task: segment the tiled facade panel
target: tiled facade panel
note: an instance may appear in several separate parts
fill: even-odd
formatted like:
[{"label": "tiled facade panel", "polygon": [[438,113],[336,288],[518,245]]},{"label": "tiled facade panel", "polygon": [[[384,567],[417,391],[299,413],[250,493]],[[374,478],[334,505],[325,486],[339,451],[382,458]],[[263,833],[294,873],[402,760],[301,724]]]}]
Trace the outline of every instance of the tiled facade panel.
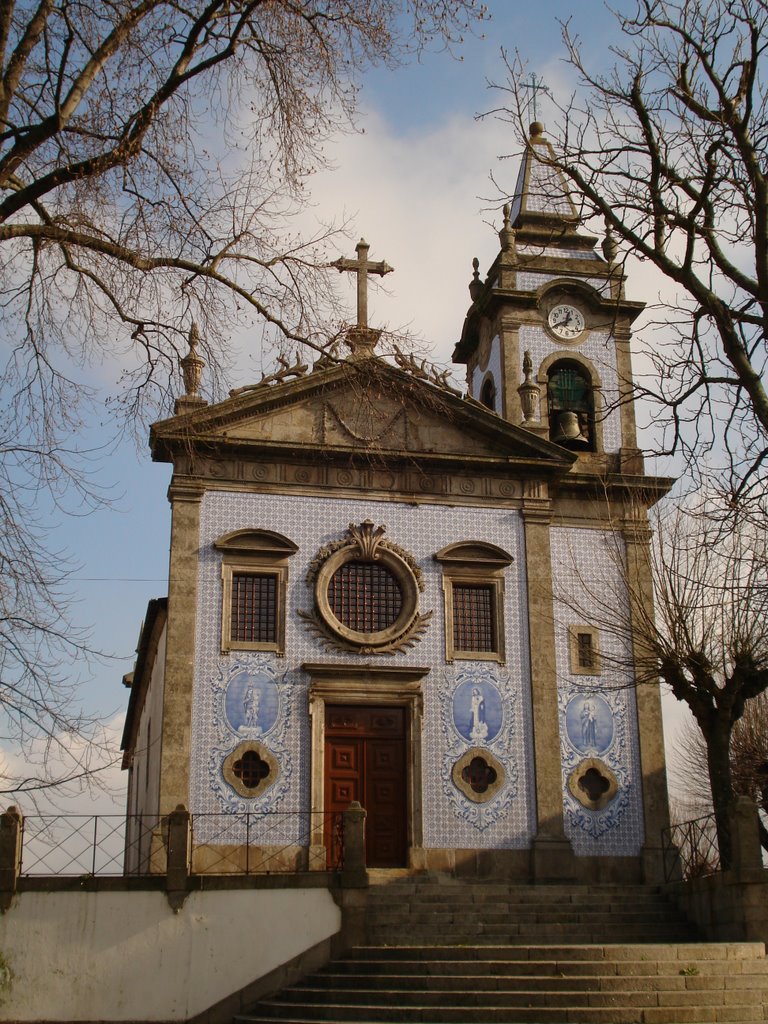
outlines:
[{"label": "tiled facade panel", "polygon": [[[554,582],[556,655],[566,833],[577,855],[637,856],[644,842],[644,832],[636,700],[628,639],[621,629],[611,629],[610,624],[626,622],[627,595],[623,566],[624,550],[621,538],[609,532],[574,528],[553,528],[551,532],[552,569]],[[587,810],[568,790],[568,777],[588,757],[606,765],[618,783],[617,795],[600,811]],[[595,675],[575,674],[572,669],[568,627],[575,625],[599,627],[600,671]]]},{"label": "tiled facade panel", "polygon": [[[622,445],[618,381],[615,340],[607,331],[591,331],[583,342],[566,348],[560,343],[554,341],[543,327],[521,326],[519,333],[519,343],[521,363],[519,371],[522,380],[522,360],[525,350],[530,351],[535,378],[538,374],[539,368],[545,359],[557,353],[561,358],[568,358],[571,352],[578,353],[590,361],[600,375],[603,410],[610,410],[602,417],[603,448],[605,452],[617,453]],[[542,406],[542,416],[546,418],[546,408]]]},{"label": "tiled facade panel", "polygon": [[[193,813],[275,811],[271,827],[281,833],[261,837],[264,843],[297,839],[296,811],[309,811],[311,754],[308,702],[309,677],[299,668],[303,662],[368,663],[435,666],[423,680],[424,712],[422,737],[424,846],[436,848],[527,848],[535,832],[535,816],[523,528],[519,511],[310,497],[295,495],[266,495],[219,491],[206,493],[202,501],[190,796]],[[321,546],[344,537],[347,526],[368,519],[387,527],[386,538],[413,554],[422,572],[426,588],[420,596],[420,612],[434,611],[422,640],[404,652],[391,655],[359,655],[326,649],[307,628],[295,609],[312,610],[313,594],[306,580],[307,568]],[[221,606],[221,556],[211,544],[224,533],[245,528],[276,530],[298,545],[298,552],[289,559],[285,655],[236,651],[223,655],[220,650]],[[444,546],[462,540],[489,541],[507,550],[515,560],[505,571],[505,665],[475,661],[445,663],[442,573],[432,556]],[[484,711],[480,742],[503,768],[504,786],[484,804],[474,803],[458,790],[451,777],[454,764],[468,749],[478,745],[478,733],[471,734],[467,709],[475,691],[482,694]],[[280,765],[277,781],[254,800],[239,797],[223,778],[220,765],[245,736],[256,737]],[[252,711],[254,679],[259,690],[256,714]],[[251,723],[258,722],[258,730],[241,722],[248,707]],[[286,812],[283,826],[278,812]]]},{"label": "tiled facade panel", "polygon": [[500,415],[502,414],[502,389],[501,354],[501,338],[497,335],[491,340],[488,364],[482,371],[477,365],[473,370],[470,394],[474,399],[479,401],[483,383],[488,373],[493,377],[497,398],[495,411]]}]

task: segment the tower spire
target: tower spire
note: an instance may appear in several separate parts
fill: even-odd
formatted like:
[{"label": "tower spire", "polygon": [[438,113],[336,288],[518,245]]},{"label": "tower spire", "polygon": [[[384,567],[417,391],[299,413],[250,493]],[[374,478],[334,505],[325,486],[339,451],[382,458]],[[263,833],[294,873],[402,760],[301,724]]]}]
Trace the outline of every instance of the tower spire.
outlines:
[{"label": "tower spire", "polygon": [[579,224],[579,216],[571,195],[572,191],[564,177],[554,165],[555,155],[551,144],[545,136],[545,126],[535,119],[530,125],[528,138],[522,160],[514,194],[512,198],[510,217],[512,227],[516,229],[538,224],[573,228]]}]

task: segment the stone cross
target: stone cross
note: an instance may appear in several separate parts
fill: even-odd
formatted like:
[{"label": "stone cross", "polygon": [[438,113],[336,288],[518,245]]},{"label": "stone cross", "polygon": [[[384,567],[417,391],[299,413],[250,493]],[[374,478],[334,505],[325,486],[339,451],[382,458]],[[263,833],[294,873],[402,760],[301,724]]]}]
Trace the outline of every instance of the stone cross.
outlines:
[{"label": "stone cross", "polygon": [[341,272],[345,271],[356,272],[357,276],[357,329],[368,329],[368,305],[367,301],[368,273],[383,276],[395,270],[385,262],[368,262],[369,245],[362,237],[356,247],[357,259],[338,258],[332,265]]}]

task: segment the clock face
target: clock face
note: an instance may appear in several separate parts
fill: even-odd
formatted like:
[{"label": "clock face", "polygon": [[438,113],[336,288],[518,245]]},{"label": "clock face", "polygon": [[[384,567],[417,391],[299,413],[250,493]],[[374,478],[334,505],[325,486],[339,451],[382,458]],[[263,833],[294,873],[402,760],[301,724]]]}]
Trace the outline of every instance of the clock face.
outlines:
[{"label": "clock face", "polygon": [[568,340],[575,338],[585,330],[585,322],[583,314],[574,306],[567,304],[561,304],[552,308],[548,316],[548,324],[551,330],[557,337]]}]

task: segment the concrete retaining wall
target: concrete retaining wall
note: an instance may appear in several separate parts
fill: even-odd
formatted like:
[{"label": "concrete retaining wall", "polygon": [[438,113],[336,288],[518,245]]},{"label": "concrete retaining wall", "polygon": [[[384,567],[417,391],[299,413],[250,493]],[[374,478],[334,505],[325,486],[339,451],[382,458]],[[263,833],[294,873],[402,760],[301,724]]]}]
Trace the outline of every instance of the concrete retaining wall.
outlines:
[{"label": "concrete retaining wall", "polygon": [[22,892],[15,895],[12,908],[0,918],[0,1021],[184,1021],[193,1018],[329,939],[341,929],[341,912],[326,888],[273,888],[191,892],[179,913],[174,913],[162,891]]},{"label": "concrete retaining wall", "polygon": [[764,868],[741,872],[729,871],[667,885],[667,891],[687,917],[699,927],[708,941],[759,941],[768,944],[768,872]]}]

